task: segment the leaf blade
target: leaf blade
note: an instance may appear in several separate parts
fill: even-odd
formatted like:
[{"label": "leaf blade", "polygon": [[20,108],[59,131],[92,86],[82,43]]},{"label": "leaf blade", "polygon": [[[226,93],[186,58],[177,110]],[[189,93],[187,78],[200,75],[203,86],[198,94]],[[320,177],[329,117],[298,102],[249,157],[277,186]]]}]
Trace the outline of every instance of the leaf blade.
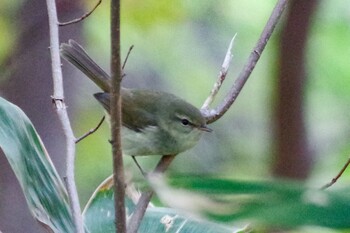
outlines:
[{"label": "leaf blade", "polygon": [[[138,232],[147,233],[161,233],[165,232],[170,233],[176,232],[181,233],[187,232],[196,233],[225,233],[242,232],[241,228],[237,228],[226,226],[219,224],[196,219],[187,216],[182,213],[170,208],[154,207],[149,207],[146,212],[144,219],[143,219]],[[87,204],[83,213],[85,224],[89,233],[115,233],[114,219],[113,194],[112,178],[110,176],[97,188]],[[130,219],[132,213],[133,213],[135,206],[131,198],[127,197],[126,201],[127,219]]]},{"label": "leaf blade", "polygon": [[167,197],[169,192],[184,200],[202,199],[206,201],[198,202],[196,208],[188,204],[180,203],[179,207],[184,209],[189,206],[197,214],[204,215],[215,221],[228,222],[232,222],[245,220],[274,227],[296,227],[308,225],[342,229],[350,228],[350,199],[348,190],[339,190],[335,192],[310,188],[301,183],[289,181],[266,181],[262,182],[230,180],[212,177],[200,177],[188,176],[184,177],[179,177],[169,178],[167,185],[162,182],[154,181],[157,192],[165,203],[171,203],[171,207],[178,204],[170,201],[171,197]]},{"label": "leaf blade", "polygon": [[74,229],[68,202],[66,190],[53,165],[41,140],[31,122],[21,109],[0,97],[0,146],[9,162],[19,182],[24,194],[31,213],[37,221],[54,232],[74,232]]}]

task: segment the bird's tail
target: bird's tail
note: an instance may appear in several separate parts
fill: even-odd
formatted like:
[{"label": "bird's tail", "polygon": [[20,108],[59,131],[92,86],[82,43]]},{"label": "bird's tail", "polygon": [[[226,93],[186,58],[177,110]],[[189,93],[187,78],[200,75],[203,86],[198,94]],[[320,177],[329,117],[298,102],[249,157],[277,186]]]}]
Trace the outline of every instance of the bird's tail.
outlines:
[{"label": "bird's tail", "polygon": [[89,77],[94,83],[100,87],[103,91],[108,92],[110,91],[110,76],[98,65],[97,65],[81,46],[73,40],[69,40],[68,43],[62,43],[60,47],[60,52],[62,57]]}]

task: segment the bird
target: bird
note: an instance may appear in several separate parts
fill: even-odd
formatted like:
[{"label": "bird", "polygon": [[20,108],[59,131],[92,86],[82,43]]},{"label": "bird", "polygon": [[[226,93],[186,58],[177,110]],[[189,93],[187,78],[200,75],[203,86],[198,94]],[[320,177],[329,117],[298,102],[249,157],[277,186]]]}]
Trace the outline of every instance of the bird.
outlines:
[{"label": "bird", "polygon": [[[123,154],[134,156],[163,155],[175,155],[185,151],[195,146],[201,137],[203,132],[211,132],[212,130],[207,126],[205,118],[201,113],[199,109],[181,98],[167,92],[144,89],[133,89],[121,87],[121,101],[122,105],[121,110],[122,123],[121,134],[121,143]],[[62,43],[60,47],[60,53],[63,58],[82,72],[99,87],[103,90],[93,95],[104,108],[108,116],[111,110],[110,103],[110,92],[111,78],[87,53],[78,43],[71,39],[66,43]]]}]

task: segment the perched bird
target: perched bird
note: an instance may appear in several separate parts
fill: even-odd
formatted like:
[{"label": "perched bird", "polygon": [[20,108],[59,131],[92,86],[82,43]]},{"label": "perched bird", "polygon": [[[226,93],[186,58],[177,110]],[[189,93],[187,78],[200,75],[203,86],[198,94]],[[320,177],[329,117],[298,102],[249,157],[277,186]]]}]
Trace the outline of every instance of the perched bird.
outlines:
[{"label": "perched bird", "polygon": [[[172,155],[180,153],[193,147],[199,140],[203,131],[208,132],[212,131],[207,127],[205,119],[197,108],[180,98],[170,93],[158,91],[139,89],[133,89],[121,88],[122,106],[122,127],[121,131],[122,147],[123,153],[134,156],[151,155]],[[105,92],[94,94],[95,98],[99,101],[108,113],[110,112],[110,76],[95,63],[78,43],[70,39],[69,42],[61,44],[60,51],[62,57],[81,71]]]}]

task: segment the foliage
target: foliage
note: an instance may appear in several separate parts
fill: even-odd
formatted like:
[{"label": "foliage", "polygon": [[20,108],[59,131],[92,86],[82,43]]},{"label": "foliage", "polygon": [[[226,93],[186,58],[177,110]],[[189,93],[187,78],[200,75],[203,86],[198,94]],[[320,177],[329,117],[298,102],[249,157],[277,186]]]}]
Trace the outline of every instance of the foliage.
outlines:
[{"label": "foliage", "polygon": [[[67,233],[74,232],[73,222],[67,200],[66,190],[53,165],[40,139],[30,121],[24,113],[16,106],[8,102],[4,99],[0,97],[0,145],[6,156],[21,185],[22,189],[27,201],[28,206],[34,218],[53,232],[58,233]],[[227,233],[232,232],[232,228],[227,227],[213,223],[191,219],[171,209],[153,207],[148,210],[140,228],[140,232],[164,232],[164,230],[169,228],[170,232],[220,232]],[[95,192],[84,211],[84,219],[85,231],[90,233],[109,232],[115,232],[114,218],[113,191],[111,179],[107,179]],[[131,198],[127,198],[126,203],[129,217],[133,212],[136,207]]]},{"label": "foliage", "polygon": [[[240,232],[238,228],[229,227],[213,223],[195,219],[187,216],[180,212],[169,208],[153,207],[149,207],[140,227],[139,232],[147,233],[160,232],[186,232],[197,233],[195,232],[219,233]],[[108,178],[98,187],[88,203],[84,211],[84,217],[87,227],[91,232],[98,233],[111,233],[115,232],[114,223],[113,192],[112,179]],[[128,217],[130,217],[136,206],[130,198],[126,198],[126,204]]]},{"label": "foliage", "polygon": [[[263,224],[267,226],[294,228],[305,225],[312,225],[344,229],[350,228],[350,201],[349,190],[339,190],[334,192],[308,188],[299,183],[287,182],[244,182],[210,177],[202,178],[191,176],[173,178],[168,180],[169,185],[165,185],[153,177],[151,180],[161,199],[175,206],[179,206],[185,209],[190,209],[192,214],[196,213],[213,220],[228,223],[244,220],[246,222]],[[54,232],[74,232],[71,216],[67,201],[66,191],[40,139],[28,118],[18,107],[0,98],[0,145],[11,165],[20,183],[32,215],[41,223]],[[182,212],[171,208],[149,207],[140,227],[140,232],[195,232],[244,232],[247,230],[226,226],[189,217]],[[88,233],[114,232],[113,188],[111,177],[98,187],[88,203],[84,211],[85,228]],[[131,194],[126,199],[127,214],[130,217],[136,207]]]},{"label": "foliage", "polygon": [[21,186],[31,213],[40,223],[46,226],[54,232],[73,232],[74,229],[68,204],[66,191],[61,180],[58,175],[40,139],[30,121],[24,113],[16,106],[8,102],[4,99],[0,97],[0,147],[4,152]]},{"label": "foliage", "polygon": [[[349,189],[331,191],[309,188],[302,183],[287,181],[248,182],[208,177],[183,176],[179,177],[169,178],[168,185],[156,185],[158,191],[162,200],[175,206],[180,206],[186,209],[195,207],[198,213],[217,221],[226,222],[230,222],[245,219],[251,222],[262,224],[275,227],[290,228],[294,228],[305,225],[320,226],[336,229],[350,229],[350,212],[348,211],[350,203]],[[193,203],[193,199],[198,200],[202,199],[202,202]],[[172,199],[175,194],[180,203]]]}]

